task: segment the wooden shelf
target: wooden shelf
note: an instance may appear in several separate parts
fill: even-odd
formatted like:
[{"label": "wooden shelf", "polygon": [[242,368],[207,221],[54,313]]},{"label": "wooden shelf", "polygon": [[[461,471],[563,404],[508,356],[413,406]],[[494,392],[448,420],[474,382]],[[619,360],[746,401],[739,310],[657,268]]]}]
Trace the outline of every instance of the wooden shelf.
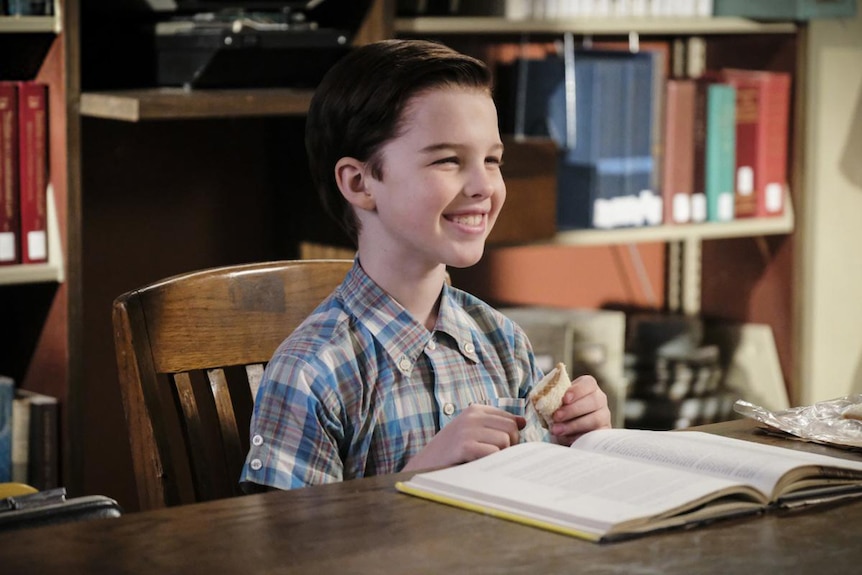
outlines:
[{"label": "wooden shelf", "polygon": [[709,222],[693,224],[669,225],[606,230],[598,229],[577,230],[558,232],[551,243],[567,245],[601,245],[698,240],[705,240],[787,234],[793,232],[795,218],[792,203],[787,197],[784,214],[774,217],[741,219],[725,222]]},{"label": "wooden shelf", "polygon": [[420,35],[439,34],[554,34],[568,32],[586,35],[625,35],[631,32],[650,35],[744,34],[795,33],[798,27],[793,22],[762,22],[741,18],[730,17],[626,18],[576,18],[545,20],[510,20],[505,18],[476,16],[472,17],[434,17],[400,18],[395,20],[395,33]]},{"label": "wooden shelf", "polygon": [[23,264],[8,266],[0,266],[0,285],[56,282],[61,284],[65,279],[65,272],[63,262],[62,247],[56,205],[52,188],[49,184],[47,199],[48,245],[48,259],[47,263],[29,264]]},{"label": "wooden shelf", "polygon": [[59,15],[52,16],[0,16],[0,34],[11,33],[42,33],[57,34],[61,32],[61,19]]},{"label": "wooden shelf", "polygon": [[163,87],[133,90],[81,93],[80,112],[82,116],[133,122],[157,120],[267,116],[305,115],[314,91],[287,88],[224,89],[220,90],[201,90]]}]

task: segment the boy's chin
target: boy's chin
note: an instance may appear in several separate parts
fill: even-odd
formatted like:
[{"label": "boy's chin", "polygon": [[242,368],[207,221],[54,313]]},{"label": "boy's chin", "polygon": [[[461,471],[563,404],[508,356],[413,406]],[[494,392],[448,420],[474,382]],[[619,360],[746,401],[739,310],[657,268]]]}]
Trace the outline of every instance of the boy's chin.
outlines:
[{"label": "boy's chin", "polygon": [[477,264],[481,259],[484,253],[484,249],[469,253],[459,254],[451,258],[444,264],[448,267],[460,269],[467,268]]}]

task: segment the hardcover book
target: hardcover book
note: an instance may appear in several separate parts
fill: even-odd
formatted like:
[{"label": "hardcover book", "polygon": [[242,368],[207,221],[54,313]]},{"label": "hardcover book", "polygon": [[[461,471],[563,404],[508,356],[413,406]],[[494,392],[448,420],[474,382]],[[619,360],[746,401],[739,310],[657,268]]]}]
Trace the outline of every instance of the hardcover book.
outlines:
[{"label": "hardcover book", "polygon": [[6,376],[0,375],[0,483],[12,481],[12,444],[13,426],[12,422],[13,400],[15,391],[14,380]]},{"label": "hardcover book", "polygon": [[761,513],[776,508],[797,508],[862,495],[862,462],[772,446],[695,431],[653,431],[629,429],[611,429],[588,432],[568,447],[542,442],[521,443],[472,462],[419,474],[395,486],[404,493],[596,542],[608,542],[673,528],[689,527],[715,520]]},{"label": "hardcover book", "polygon": [[856,13],[856,6],[857,0],[714,0],[714,16],[732,16],[752,18],[766,20],[805,20],[823,18],[853,17]]},{"label": "hardcover book", "polygon": [[664,223],[669,224],[683,224],[691,221],[691,201],[694,185],[694,148],[695,84],[693,80],[683,79],[671,79],[666,82],[666,94],[667,112],[665,116],[664,145],[662,179],[662,190],[664,214]]},{"label": "hardcover book", "polygon": [[18,188],[18,112],[17,85],[12,82],[0,82],[0,265],[20,263],[19,248],[20,230]]},{"label": "hardcover book", "polygon": [[762,217],[780,215],[784,209],[784,197],[787,184],[787,172],[791,84],[790,75],[786,73],[732,69],[723,69],[721,79],[736,88],[736,160],[735,217]]},{"label": "hardcover book", "polygon": [[29,390],[18,389],[15,394],[16,413],[20,416],[14,423],[14,433],[26,437],[26,443],[18,443],[16,453],[18,473],[26,467],[26,483],[40,490],[52,489],[59,486],[59,406],[57,398]]},{"label": "hardcover book", "polygon": [[[735,90],[732,86],[718,82],[711,78],[700,78],[696,82],[694,138],[694,189],[693,204],[700,197],[705,200],[706,210],[705,216],[708,221],[725,221],[734,219],[735,130]],[[702,221],[700,210],[693,209],[692,217],[693,221]]]},{"label": "hardcover book", "polygon": [[19,117],[19,190],[21,238],[21,263],[47,262],[47,159],[47,84],[26,81],[18,83]]}]

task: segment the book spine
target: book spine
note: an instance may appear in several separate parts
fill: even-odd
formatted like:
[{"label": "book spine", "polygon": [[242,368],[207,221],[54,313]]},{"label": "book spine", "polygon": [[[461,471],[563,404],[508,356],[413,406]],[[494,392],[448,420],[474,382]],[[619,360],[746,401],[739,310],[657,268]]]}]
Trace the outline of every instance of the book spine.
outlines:
[{"label": "book spine", "polygon": [[691,221],[691,200],[694,184],[694,146],[695,86],[694,81],[682,79],[672,79],[667,81],[666,97],[667,111],[665,120],[664,161],[662,185],[662,192],[664,204],[664,221],[668,224],[683,224]]},{"label": "book spine", "polygon": [[773,216],[782,214],[784,210],[785,190],[787,186],[787,169],[789,149],[791,83],[790,74],[772,73],[769,77],[764,93],[765,104],[759,140],[764,142],[760,166],[761,177],[755,179],[758,195],[758,216]]},{"label": "book spine", "polygon": [[763,146],[763,142],[758,141],[760,134],[758,127],[761,117],[763,102],[763,85],[738,77],[730,77],[729,80],[737,89],[736,113],[737,111],[736,128],[737,147],[736,155],[735,216],[739,218],[756,217],[758,213],[758,201],[755,182],[759,173],[758,151]]},{"label": "book spine", "polygon": [[37,263],[47,261],[47,109],[47,85],[35,82],[20,82],[18,86],[19,90],[19,169],[21,245],[21,263]]},{"label": "book spine", "polygon": [[12,481],[12,412],[14,396],[14,382],[11,378],[4,376],[0,376],[0,483]]},{"label": "book spine", "polygon": [[17,85],[11,82],[0,82],[0,265],[6,265],[20,263],[20,230],[18,190],[18,110]]},{"label": "book spine", "polygon": [[715,83],[708,86],[707,109],[705,187],[707,203],[707,221],[725,221],[732,220],[734,216],[734,196],[736,111],[736,90],[729,84]]},{"label": "book spine", "polygon": [[705,190],[706,178],[706,141],[707,119],[707,92],[709,84],[703,81],[696,81],[692,151],[693,155],[693,185],[691,203],[691,222],[705,222],[707,215]]},{"label": "book spine", "polygon": [[13,410],[12,419],[13,423],[12,434],[12,482],[29,483],[28,471],[30,423],[30,406],[28,397],[19,390],[16,394],[13,404]]},{"label": "book spine", "polygon": [[736,185],[736,217],[762,217],[778,215],[783,212],[787,173],[790,101],[790,74],[763,71],[725,70],[723,74],[725,80],[737,89],[736,115],[737,162]]},{"label": "book spine", "polygon": [[30,436],[28,470],[29,483],[34,487],[40,490],[51,489],[59,486],[59,469],[58,446],[59,439],[58,406],[56,399],[46,396],[31,398],[30,421]]}]

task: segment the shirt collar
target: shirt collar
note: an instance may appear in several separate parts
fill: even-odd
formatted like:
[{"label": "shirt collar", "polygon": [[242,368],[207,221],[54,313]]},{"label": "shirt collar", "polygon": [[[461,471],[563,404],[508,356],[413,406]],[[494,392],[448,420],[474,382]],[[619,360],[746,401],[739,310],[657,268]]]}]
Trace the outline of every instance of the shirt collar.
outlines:
[{"label": "shirt collar", "polygon": [[[433,335],[400,304],[371,279],[362,268],[357,257],[336,295],[344,302],[345,307],[358,321],[368,329],[401,371],[409,373]],[[453,298],[456,290],[444,283],[435,332],[445,332],[457,342],[459,352],[473,362],[477,361],[471,318]]]}]

